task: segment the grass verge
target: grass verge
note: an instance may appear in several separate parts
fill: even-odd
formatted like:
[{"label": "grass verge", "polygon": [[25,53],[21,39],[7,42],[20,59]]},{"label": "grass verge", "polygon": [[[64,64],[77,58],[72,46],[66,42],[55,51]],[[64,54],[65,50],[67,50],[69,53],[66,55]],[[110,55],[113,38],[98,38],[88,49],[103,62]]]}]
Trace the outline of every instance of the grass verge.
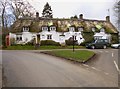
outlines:
[{"label": "grass verge", "polygon": [[[58,46],[41,46],[38,48],[33,47],[35,46],[27,45],[18,45],[14,46],[9,46],[6,48],[2,48],[5,50],[43,50],[56,49],[72,49],[74,47],[70,46],[64,46],[66,47]],[[84,48],[86,47],[80,46],[74,46],[75,49],[79,49]]]},{"label": "grass verge", "polygon": [[83,50],[75,50],[74,52],[71,50],[54,50],[56,51],[51,51],[41,52],[43,53],[55,56],[63,58],[74,61],[79,62],[85,63],[87,61],[92,58],[95,54],[93,51]]}]

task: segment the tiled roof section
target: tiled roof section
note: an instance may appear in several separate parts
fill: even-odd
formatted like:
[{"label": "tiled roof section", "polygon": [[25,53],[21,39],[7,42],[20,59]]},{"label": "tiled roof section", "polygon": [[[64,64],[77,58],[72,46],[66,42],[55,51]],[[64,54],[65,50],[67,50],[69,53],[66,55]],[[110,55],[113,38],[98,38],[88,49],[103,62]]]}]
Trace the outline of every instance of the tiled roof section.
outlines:
[{"label": "tiled roof section", "polygon": [[[118,33],[117,29],[109,22],[108,22],[104,20],[96,20],[82,19],[83,20],[79,19],[62,19],[58,18],[48,19],[44,19],[40,18],[39,20],[36,20],[32,18],[30,19],[20,19],[15,22],[12,26],[12,28],[11,32],[18,32],[22,31],[22,27],[24,26],[28,26],[30,27],[30,31],[33,32],[39,32],[41,31],[41,27],[44,26],[48,26],[53,25],[57,27],[57,31],[60,32],[65,32],[69,30],[67,29],[71,26],[75,26],[77,30],[78,27],[84,27],[84,31],[86,32],[90,32],[92,31],[91,29],[92,27],[96,27],[96,25],[100,25],[101,27],[105,28],[105,31],[109,33]],[[97,29],[98,32],[100,29]]]}]

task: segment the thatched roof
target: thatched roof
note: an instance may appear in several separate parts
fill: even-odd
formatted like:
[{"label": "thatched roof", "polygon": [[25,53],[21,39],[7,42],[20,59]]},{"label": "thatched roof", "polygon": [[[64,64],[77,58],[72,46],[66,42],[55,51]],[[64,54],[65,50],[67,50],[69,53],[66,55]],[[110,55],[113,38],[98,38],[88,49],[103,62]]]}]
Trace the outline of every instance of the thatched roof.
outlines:
[{"label": "thatched roof", "polygon": [[105,20],[96,20],[82,19],[83,20],[79,19],[60,19],[56,18],[58,19],[52,18],[54,19],[41,19],[37,20],[33,19],[20,19],[18,20],[11,26],[12,28],[11,32],[22,32],[22,28],[25,26],[31,27],[30,28],[30,32],[41,32],[41,27],[45,25],[45,26],[49,26],[53,25],[57,27],[57,31],[60,32],[67,32],[69,27],[71,26],[75,26],[77,30],[78,27],[82,27],[84,28],[84,32],[89,32],[93,31],[90,29],[93,27],[95,27],[97,32],[101,30],[97,27],[99,27],[104,28],[107,33],[118,33],[117,29],[112,25],[113,24]]}]

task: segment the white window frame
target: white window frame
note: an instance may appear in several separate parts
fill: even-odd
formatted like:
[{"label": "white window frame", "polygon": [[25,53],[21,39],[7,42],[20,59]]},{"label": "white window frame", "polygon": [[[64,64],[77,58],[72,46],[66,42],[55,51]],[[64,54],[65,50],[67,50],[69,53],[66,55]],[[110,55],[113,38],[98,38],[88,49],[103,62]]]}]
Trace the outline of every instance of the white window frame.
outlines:
[{"label": "white window frame", "polygon": [[71,32],[75,32],[75,27],[69,27],[69,31]]},{"label": "white window frame", "polygon": [[93,27],[91,29],[94,33],[96,29],[97,28]]},{"label": "white window frame", "polygon": [[75,41],[76,39],[77,41],[77,36],[75,35],[73,35]]},{"label": "white window frame", "polygon": [[29,32],[29,27],[23,27],[23,32]]},{"label": "white window frame", "polygon": [[51,40],[52,39],[52,35],[50,34],[51,35],[47,35],[47,40]]},{"label": "white window frame", "polygon": [[22,41],[23,37],[22,39],[22,35],[16,35],[16,41]]},{"label": "white window frame", "polygon": [[46,27],[42,27],[42,31],[48,31],[48,27],[44,26]]},{"label": "white window frame", "polygon": [[105,29],[103,28],[99,30],[101,31],[99,32],[105,32]]},{"label": "white window frame", "polygon": [[81,32],[85,29],[83,27],[79,27],[78,30],[80,32]]},{"label": "white window frame", "polygon": [[56,31],[56,27],[55,26],[51,26],[53,27],[50,27],[50,31]]}]

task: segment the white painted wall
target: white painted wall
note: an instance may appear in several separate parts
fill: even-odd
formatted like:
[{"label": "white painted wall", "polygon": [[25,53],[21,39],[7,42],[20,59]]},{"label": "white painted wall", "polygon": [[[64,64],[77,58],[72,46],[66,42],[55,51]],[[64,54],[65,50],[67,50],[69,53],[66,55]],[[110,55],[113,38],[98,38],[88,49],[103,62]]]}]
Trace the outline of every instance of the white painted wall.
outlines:
[{"label": "white painted wall", "polygon": [[100,33],[95,33],[94,37],[95,41],[97,39],[108,39],[109,42],[111,42],[111,35],[109,34],[104,33],[106,32],[98,32]]},{"label": "white painted wall", "polygon": [[41,36],[41,40],[48,40],[47,37],[47,35],[52,35],[52,40],[56,42],[63,43],[65,43],[65,40],[67,40],[74,35],[76,36],[76,40],[78,41],[78,44],[82,43],[84,40],[83,35],[82,37],[81,32],[64,32],[64,35],[66,36],[59,36],[62,35],[62,32],[51,31],[47,32],[49,31],[44,31],[40,33]]},{"label": "white painted wall", "polygon": [[[74,35],[76,36],[76,40],[78,41],[78,45],[79,44],[84,41],[84,39],[81,34],[81,32],[70,32],[72,31],[68,32],[64,32],[64,35],[66,36],[59,36],[62,35],[62,32],[50,31],[43,31],[39,33],[24,32],[20,33],[22,34],[22,41],[21,42],[17,42],[17,43],[22,44],[22,43],[26,43],[32,40],[34,36],[37,40],[37,34],[40,34],[40,40],[48,40],[47,37],[47,35],[52,35],[52,39],[50,39],[56,42],[59,42],[61,45],[61,43],[65,43],[65,40],[67,40]],[[10,38],[15,38],[16,40],[16,34],[10,33]]]},{"label": "white painted wall", "polygon": [[22,41],[26,43],[32,40],[33,38],[34,35],[36,39],[36,33],[26,32],[22,32]]}]

